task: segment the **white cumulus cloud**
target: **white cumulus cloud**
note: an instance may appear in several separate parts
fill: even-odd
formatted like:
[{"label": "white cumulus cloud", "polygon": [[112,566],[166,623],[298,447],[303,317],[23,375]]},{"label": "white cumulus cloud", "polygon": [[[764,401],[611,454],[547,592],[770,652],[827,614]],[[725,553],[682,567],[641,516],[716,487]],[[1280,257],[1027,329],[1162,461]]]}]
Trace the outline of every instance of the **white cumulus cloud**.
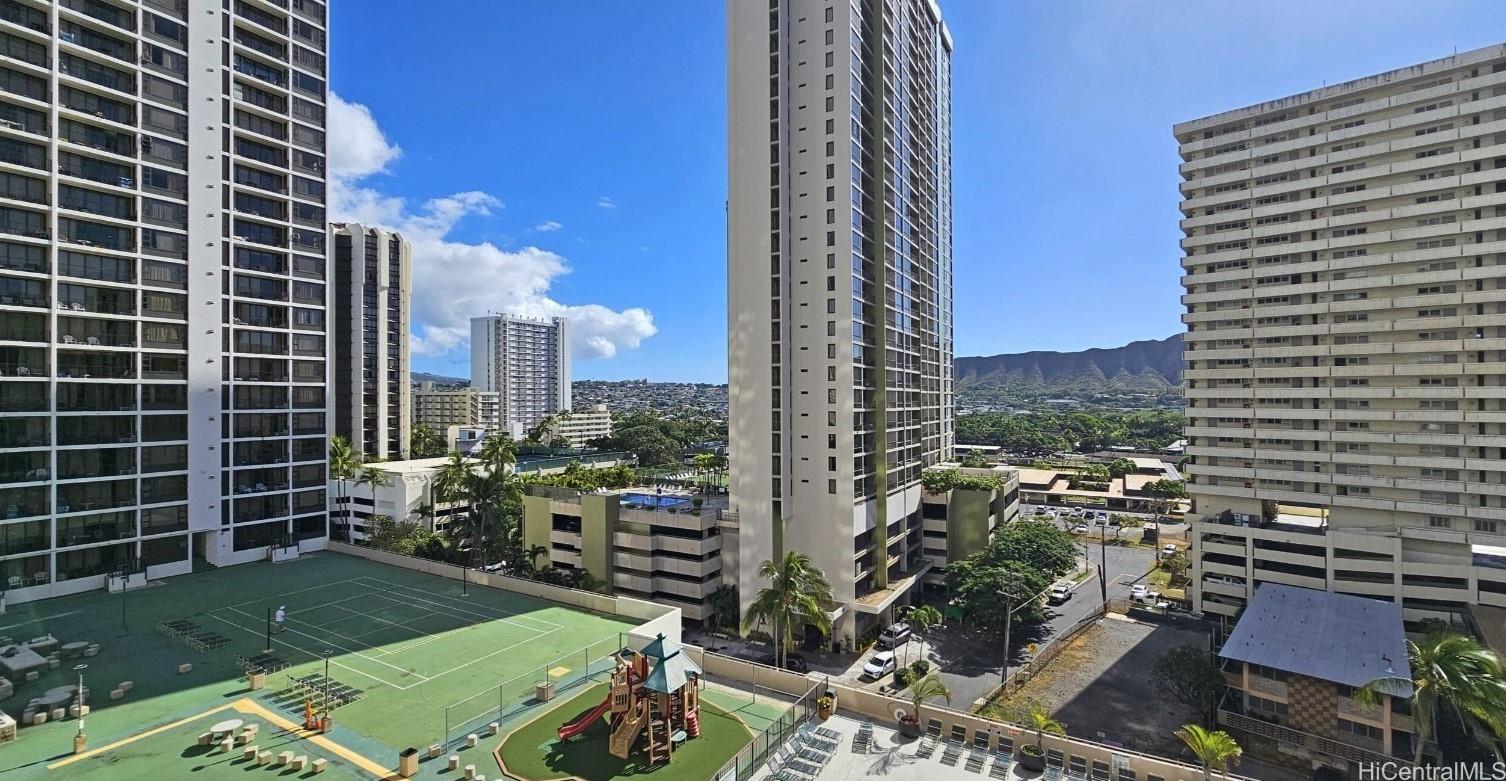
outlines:
[{"label": "white cumulus cloud", "polygon": [[534,230],[540,232],[552,232],[560,229],[564,226],[560,222],[553,220],[549,220],[535,226]]},{"label": "white cumulus cloud", "polygon": [[[449,238],[452,231],[466,217],[489,215],[504,208],[502,200],[482,191],[466,191],[416,204],[384,193],[362,180],[385,171],[403,152],[384,135],[368,108],[330,93],[330,213],[332,221],[379,225],[401,232],[413,246],[412,350],[416,355],[439,356],[469,344],[469,318],[494,313],[543,318],[558,316],[569,319],[574,352],[577,357],[612,357],[622,350],[632,350],[657,332],[651,312],[638,306],[617,311],[597,304],[574,305],[558,302],[548,295],[553,282],[571,270],[565,257],[534,246],[505,250],[490,242],[466,243]],[[534,228],[546,233],[562,225],[552,220]],[[604,197],[605,208],[616,205]]]},{"label": "white cumulus cloud", "polygon": [[614,199],[608,196],[601,196],[595,204],[599,207],[609,209],[615,209],[617,205]]}]

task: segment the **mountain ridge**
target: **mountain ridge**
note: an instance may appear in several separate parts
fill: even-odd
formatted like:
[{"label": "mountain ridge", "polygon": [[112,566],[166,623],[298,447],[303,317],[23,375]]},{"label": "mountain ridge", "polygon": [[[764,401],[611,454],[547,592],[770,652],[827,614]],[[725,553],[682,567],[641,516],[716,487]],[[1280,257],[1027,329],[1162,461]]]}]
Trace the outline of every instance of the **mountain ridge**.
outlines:
[{"label": "mountain ridge", "polygon": [[990,385],[1041,388],[1108,388],[1159,391],[1180,386],[1183,365],[1181,334],[1158,340],[1142,340],[1111,348],[1093,348],[1077,351],[1036,351],[955,358],[956,389]]}]

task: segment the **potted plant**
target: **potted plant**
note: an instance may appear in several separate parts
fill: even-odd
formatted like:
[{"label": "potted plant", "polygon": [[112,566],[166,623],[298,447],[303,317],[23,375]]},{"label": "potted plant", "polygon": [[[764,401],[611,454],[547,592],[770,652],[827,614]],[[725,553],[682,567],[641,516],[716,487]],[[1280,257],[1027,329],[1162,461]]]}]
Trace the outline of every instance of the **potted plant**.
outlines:
[{"label": "potted plant", "polygon": [[927,700],[941,698],[950,704],[950,691],[934,672],[925,676],[911,681],[908,688],[912,707],[910,711],[904,713],[898,720],[898,727],[900,734],[908,738],[917,738],[921,735],[920,720],[920,709]]},{"label": "potted plant", "polygon": [[836,694],[834,690],[828,689],[818,700],[818,717],[823,721],[830,718],[834,713],[836,702]]},{"label": "potted plant", "polygon": [[1019,765],[1027,770],[1039,772],[1045,769],[1045,757],[1043,745],[1043,737],[1046,732],[1055,735],[1065,735],[1064,726],[1058,721],[1052,718],[1043,704],[1036,702],[1031,704],[1026,720],[1029,727],[1036,731],[1036,744],[1021,747],[1017,761]]}]

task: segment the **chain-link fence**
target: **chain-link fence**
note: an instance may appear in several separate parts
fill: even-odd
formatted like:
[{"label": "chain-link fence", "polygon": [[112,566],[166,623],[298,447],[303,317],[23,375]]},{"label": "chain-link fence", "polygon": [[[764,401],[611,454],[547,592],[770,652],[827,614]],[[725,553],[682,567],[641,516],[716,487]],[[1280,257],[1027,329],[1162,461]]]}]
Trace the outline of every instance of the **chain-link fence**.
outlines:
[{"label": "chain-link fence", "polygon": [[796,700],[791,707],[771,723],[713,776],[714,781],[744,781],[751,778],[773,752],[801,726],[810,720],[817,710],[817,701],[823,684],[815,683]]},{"label": "chain-link fence", "polygon": [[446,748],[480,726],[493,721],[504,721],[545,703],[537,697],[539,684],[550,684],[556,697],[574,688],[594,682],[608,680],[615,665],[614,654],[621,649],[626,638],[620,634],[614,634],[516,675],[445,708],[443,742]]}]

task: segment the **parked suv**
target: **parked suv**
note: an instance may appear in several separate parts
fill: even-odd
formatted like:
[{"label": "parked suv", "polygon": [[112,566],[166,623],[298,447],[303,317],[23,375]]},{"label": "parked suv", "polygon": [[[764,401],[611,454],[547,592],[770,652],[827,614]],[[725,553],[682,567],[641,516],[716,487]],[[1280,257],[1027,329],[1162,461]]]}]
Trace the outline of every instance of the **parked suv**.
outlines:
[{"label": "parked suv", "polygon": [[912,632],[911,628],[905,623],[896,623],[884,630],[879,637],[877,643],[880,648],[891,649],[905,642],[910,636]]}]

